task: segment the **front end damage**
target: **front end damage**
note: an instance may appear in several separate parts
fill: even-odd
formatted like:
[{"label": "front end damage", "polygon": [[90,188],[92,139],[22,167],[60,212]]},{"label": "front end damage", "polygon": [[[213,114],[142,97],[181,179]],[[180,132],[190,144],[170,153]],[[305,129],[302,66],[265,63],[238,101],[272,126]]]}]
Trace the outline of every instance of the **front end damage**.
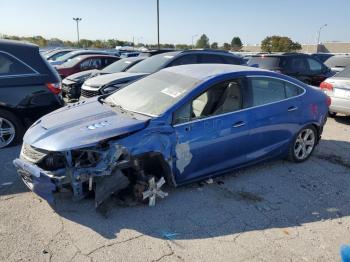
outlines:
[{"label": "front end damage", "polygon": [[15,159],[13,162],[16,167],[21,178],[28,188],[36,194],[50,202],[54,201],[54,194],[68,190],[72,192],[73,200],[79,200],[90,194],[94,194],[96,208],[100,205],[113,194],[117,194],[121,192],[126,192],[136,201],[144,202],[148,200],[150,206],[155,205],[156,197],[164,198],[167,194],[160,189],[165,182],[164,177],[172,182],[171,174],[161,154],[152,152],[135,155],[131,155],[127,148],[119,144],[114,140],[100,142],[93,146],[87,148],[63,151],[61,152],[52,152],[36,148],[28,144],[24,144],[21,151],[20,158]]}]

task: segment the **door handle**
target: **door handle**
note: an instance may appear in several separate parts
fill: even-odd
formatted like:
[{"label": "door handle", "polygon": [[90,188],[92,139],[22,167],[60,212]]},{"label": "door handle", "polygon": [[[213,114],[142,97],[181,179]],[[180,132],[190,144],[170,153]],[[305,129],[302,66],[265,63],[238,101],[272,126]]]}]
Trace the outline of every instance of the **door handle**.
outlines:
[{"label": "door handle", "polygon": [[288,112],[290,112],[298,110],[298,107],[294,106],[292,106],[288,108]]},{"label": "door handle", "polygon": [[238,121],[240,122],[236,122],[233,126],[235,128],[241,127],[245,125],[246,123],[243,121]]}]

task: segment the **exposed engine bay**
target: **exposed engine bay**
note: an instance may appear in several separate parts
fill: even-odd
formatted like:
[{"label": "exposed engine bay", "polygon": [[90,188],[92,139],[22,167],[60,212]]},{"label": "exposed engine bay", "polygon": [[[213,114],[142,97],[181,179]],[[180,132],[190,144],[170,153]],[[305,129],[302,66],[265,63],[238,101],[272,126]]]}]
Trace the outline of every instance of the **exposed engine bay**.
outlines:
[{"label": "exposed engine bay", "polygon": [[161,161],[160,153],[146,153],[134,156],[130,154],[128,150],[113,140],[101,142],[94,146],[86,148],[66,151],[62,152],[51,152],[35,148],[27,144],[23,144],[19,160],[15,158],[14,162],[23,181],[33,191],[50,202],[52,193],[68,190],[72,191],[74,200],[80,200],[89,194],[93,193],[95,198],[95,206],[98,207],[113,194],[117,194],[123,192],[136,201],[144,203],[147,201],[150,206],[155,206],[157,197],[163,198],[169,195],[160,189],[166,182],[164,178],[170,179],[166,164]]}]

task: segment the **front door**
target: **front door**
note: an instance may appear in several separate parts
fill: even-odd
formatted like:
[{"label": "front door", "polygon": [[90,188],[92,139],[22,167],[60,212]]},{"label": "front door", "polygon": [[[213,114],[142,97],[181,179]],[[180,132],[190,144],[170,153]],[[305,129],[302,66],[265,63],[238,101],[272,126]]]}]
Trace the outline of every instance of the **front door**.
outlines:
[{"label": "front door", "polygon": [[244,81],[241,79],[233,79],[228,81],[222,82],[211,87],[205,92],[191,101],[174,113],[174,126],[177,137],[177,144],[175,149],[176,157],[176,179],[179,184],[202,177],[234,167],[238,166],[246,161],[246,153],[249,149],[249,129],[251,124],[250,115],[246,112],[242,110],[242,85]]}]

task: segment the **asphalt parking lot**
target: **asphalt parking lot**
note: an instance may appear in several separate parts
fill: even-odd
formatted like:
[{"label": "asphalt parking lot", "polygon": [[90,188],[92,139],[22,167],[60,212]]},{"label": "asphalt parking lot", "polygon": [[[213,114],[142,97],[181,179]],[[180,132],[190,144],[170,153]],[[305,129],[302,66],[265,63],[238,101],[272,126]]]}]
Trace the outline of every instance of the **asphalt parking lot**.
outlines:
[{"label": "asphalt parking lot", "polygon": [[281,160],[258,165],[215,179],[212,184],[194,184],[176,189],[165,189],[170,193],[167,198],[158,202],[154,208],[140,205],[131,207],[123,207],[111,201],[106,217],[95,211],[93,202],[90,198],[79,202],[72,202],[68,195],[62,195],[52,207],[29,191],[18,178],[11,162],[19,154],[20,146],[0,150],[0,261],[176,261],[340,261],[339,250],[342,244],[350,244],[350,117],[339,116],[335,119],[329,119],[325,128],[323,139],[311,158],[306,163],[296,164]]}]

